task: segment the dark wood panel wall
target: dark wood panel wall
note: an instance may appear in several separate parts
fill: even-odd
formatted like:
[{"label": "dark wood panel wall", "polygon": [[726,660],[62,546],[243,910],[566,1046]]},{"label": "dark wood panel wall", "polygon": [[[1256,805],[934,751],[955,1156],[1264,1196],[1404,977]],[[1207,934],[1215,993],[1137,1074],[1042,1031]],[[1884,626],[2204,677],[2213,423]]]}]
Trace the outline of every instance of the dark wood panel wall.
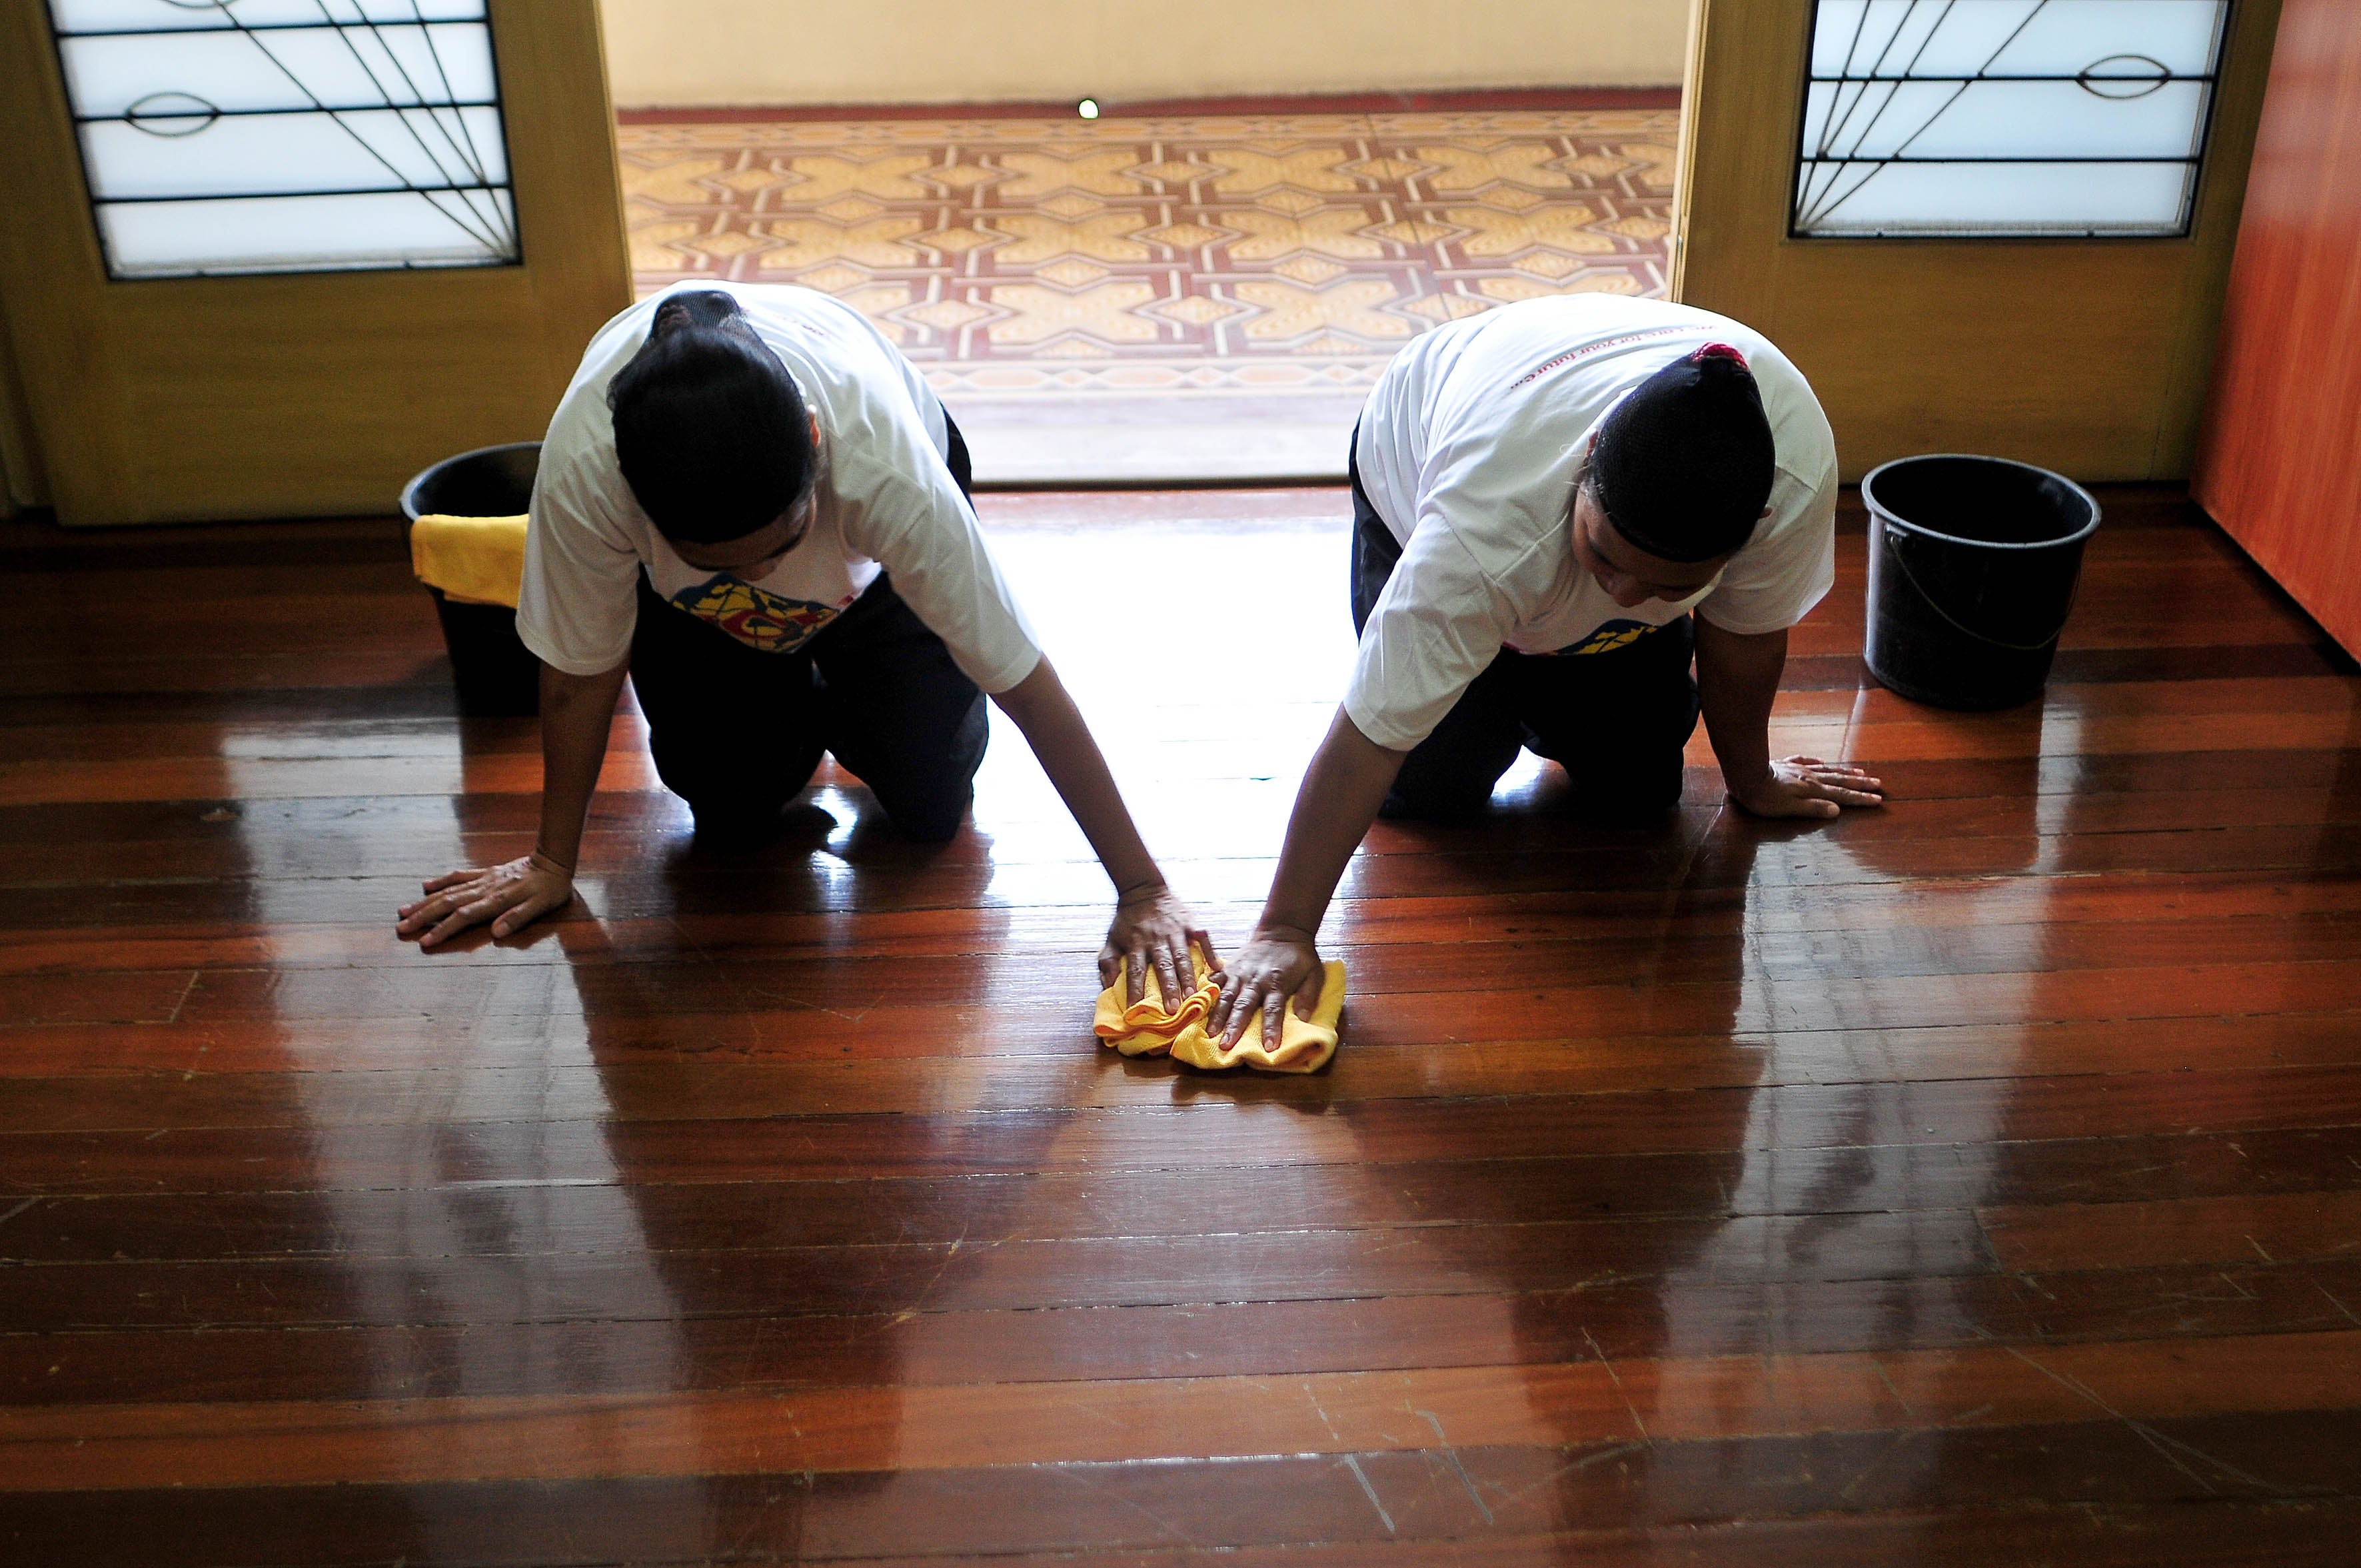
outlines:
[{"label": "dark wood panel wall", "polygon": [[2361,650],[2361,8],[2345,0],[2289,0],[2284,9],[2225,309],[2204,439],[2193,488],[2202,504],[2348,650]]}]

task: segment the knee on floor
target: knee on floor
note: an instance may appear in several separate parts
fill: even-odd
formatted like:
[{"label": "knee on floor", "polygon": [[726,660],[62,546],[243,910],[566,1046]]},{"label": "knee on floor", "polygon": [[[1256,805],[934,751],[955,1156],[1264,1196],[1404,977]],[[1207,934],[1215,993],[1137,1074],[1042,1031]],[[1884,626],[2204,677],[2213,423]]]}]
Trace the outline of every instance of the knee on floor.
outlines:
[{"label": "knee on floor", "polygon": [[1388,820],[1421,821],[1444,825],[1468,822],[1489,809],[1490,789],[1488,785],[1479,793],[1468,789],[1413,788],[1406,790],[1398,786],[1389,792],[1380,806],[1379,816]]},{"label": "knee on floor", "polygon": [[1613,789],[1576,788],[1572,798],[1573,810],[1581,817],[1605,823],[1637,823],[1657,818],[1679,806],[1683,793],[1683,770],[1677,764],[1667,770],[1657,770],[1653,776],[1636,784],[1628,782]]},{"label": "knee on floor", "polygon": [[966,819],[973,797],[972,789],[943,798],[914,802],[900,802],[886,807],[888,817],[895,830],[906,839],[923,844],[940,844],[954,838]]},{"label": "knee on floor", "polygon": [[743,781],[678,777],[677,771],[668,775],[660,764],[657,773],[667,788],[688,805],[698,839],[719,843],[760,843],[778,833],[782,810],[798,791],[782,791],[774,787],[749,788]]}]

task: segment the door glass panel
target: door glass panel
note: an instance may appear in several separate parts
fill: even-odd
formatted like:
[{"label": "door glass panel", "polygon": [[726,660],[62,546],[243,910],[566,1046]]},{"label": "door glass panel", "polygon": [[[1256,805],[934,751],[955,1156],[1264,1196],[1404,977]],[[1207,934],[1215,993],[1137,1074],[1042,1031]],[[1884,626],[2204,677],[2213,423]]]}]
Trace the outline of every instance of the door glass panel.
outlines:
[{"label": "door glass panel", "polygon": [[109,276],[128,279],[236,273],[516,264],[521,258],[486,0],[49,0],[51,19]]},{"label": "door glass panel", "polygon": [[1790,225],[1796,236],[2168,236],[2187,233],[2229,0],[1817,0]]}]

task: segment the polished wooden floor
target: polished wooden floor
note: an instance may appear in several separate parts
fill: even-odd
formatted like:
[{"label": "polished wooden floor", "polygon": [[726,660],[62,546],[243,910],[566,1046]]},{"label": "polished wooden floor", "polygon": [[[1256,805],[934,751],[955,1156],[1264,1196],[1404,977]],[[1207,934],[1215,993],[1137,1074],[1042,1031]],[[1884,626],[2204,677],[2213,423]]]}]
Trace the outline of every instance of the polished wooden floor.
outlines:
[{"label": "polished wooden floor", "polygon": [[[2115,494],[2046,705],[1973,718],[1916,709],[1861,682],[1861,536],[1845,533],[1839,588],[1800,632],[1775,743],[1874,764],[1894,802],[1823,830],[1755,826],[1721,809],[1701,742],[1686,809],[1655,828],[1598,830],[1560,814],[1554,768],[1519,771],[1490,822],[1446,831],[1380,824],[1348,875],[1330,933],[1354,985],[1344,1051],[1314,1079],[1218,1078],[1095,1050],[1088,1028],[1105,885],[1020,744],[996,740],[970,833],[923,854],[865,825],[860,787],[836,780],[788,841],[752,859],[701,860],[647,767],[636,718],[618,719],[577,916],[511,943],[426,955],[392,938],[390,912],[423,875],[528,848],[538,764],[530,725],[452,718],[432,616],[383,523],[0,539],[0,1560],[28,1564],[598,1563],[810,1558],[1176,1564],[2352,1564],[2361,1507],[2361,679],[2210,527],[2167,496]],[[1289,798],[1348,664],[1340,497],[1322,491],[985,499],[996,544],[1180,887],[1235,942],[1266,883]]]}]

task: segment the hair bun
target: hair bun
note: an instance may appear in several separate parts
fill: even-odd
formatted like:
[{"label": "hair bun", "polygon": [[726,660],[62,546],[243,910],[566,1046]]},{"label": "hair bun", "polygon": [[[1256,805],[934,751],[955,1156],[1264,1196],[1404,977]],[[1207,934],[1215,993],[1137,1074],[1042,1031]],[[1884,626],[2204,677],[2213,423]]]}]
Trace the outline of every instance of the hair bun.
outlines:
[{"label": "hair bun", "polygon": [[652,338],[692,327],[716,327],[741,313],[737,300],[720,290],[702,289],[671,294],[663,299],[651,320],[650,332]]},{"label": "hair bun", "polygon": [[1605,416],[1590,457],[1597,494],[1609,522],[1632,545],[1666,561],[1695,564],[1731,553],[1746,543],[1774,485],[1776,443],[1757,385],[1740,351],[1726,343],[1713,343],[1684,355],[1648,376]]},{"label": "hair bun", "polygon": [[658,532],[675,542],[711,543],[745,537],[779,517],[814,481],[814,443],[808,414],[791,372],[756,331],[726,329],[742,314],[729,293],[708,288],[664,296],[653,311],[648,338],[607,384],[618,465],[634,497]]}]

